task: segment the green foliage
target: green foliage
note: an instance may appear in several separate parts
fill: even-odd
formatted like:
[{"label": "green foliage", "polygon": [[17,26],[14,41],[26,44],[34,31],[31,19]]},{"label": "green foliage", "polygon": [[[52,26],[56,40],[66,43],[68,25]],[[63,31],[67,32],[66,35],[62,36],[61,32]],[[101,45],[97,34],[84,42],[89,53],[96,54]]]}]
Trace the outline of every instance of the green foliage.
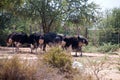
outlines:
[{"label": "green foliage", "polygon": [[12,13],[5,13],[3,12],[0,16],[0,42],[1,40],[0,45],[5,46],[6,45],[6,41],[7,35],[15,31],[18,32],[24,31],[24,32],[28,33],[29,31],[29,29],[26,21],[20,18],[16,18]]},{"label": "green foliage", "polygon": [[88,46],[83,47],[83,51],[86,52],[87,52],[91,53],[98,52],[98,48],[97,47],[92,45],[88,45]]},{"label": "green foliage", "polygon": [[11,18],[12,15],[8,13],[2,13],[0,10],[0,45],[5,45],[6,35],[5,29],[9,26]]},{"label": "green foliage", "polygon": [[[74,17],[76,23],[76,18],[80,21],[77,27],[82,25],[84,27],[83,24],[88,24],[93,22],[93,19],[95,19],[95,15],[97,10],[97,5],[93,3],[89,3],[88,0],[71,0],[73,1],[67,0],[2,0],[0,3],[0,24],[3,20],[5,22],[1,24],[0,25],[0,31],[2,31],[8,34],[14,31],[20,32],[21,31],[28,32],[26,33],[32,32],[29,30],[33,30],[33,32],[38,31],[40,31],[44,33],[49,32],[65,32],[62,30],[68,31],[70,30],[71,33],[75,33],[76,34],[73,28],[71,28],[71,25],[72,24],[69,24],[71,29],[70,29],[68,30],[63,29],[64,23],[65,25],[68,21],[69,22],[69,18],[73,18],[71,19],[74,23]],[[11,15],[7,15],[5,16],[9,18],[6,22],[6,18],[3,16],[7,13]],[[85,31],[85,30],[81,30],[80,33],[83,31]],[[85,34],[87,34],[87,30],[86,31]],[[64,27],[68,27],[68,24],[67,26]],[[72,27],[76,27],[74,26],[72,26]],[[88,29],[86,28],[85,26],[85,29]],[[2,15],[2,19],[1,17]],[[31,25],[31,29],[30,27]],[[2,26],[2,30],[1,28]],[[4,34],[3,32],[2,34]]]},{"label": "green foliage", "polygon": [[60,69],[60,71],[65,72],[71,72],[72,69],[71,64],[72,64],[71,60],[71,56],[66,55],[64,51],[59,48],[53,48],[51,49],[45,54],[44,58],[44,62],[52,66]]},{"label": "green foliage", "polygon": [[17,7],[21,5],[24,1],[25,0],[1,0],[0,3],[0,9],[4,9],[8,11],[12,11],[10,10],[14,11],[15,7]]},{"label": "green foliage", "polygon": [[105,53],[106,52],[111,52],[116,51],[119,47],[120,46],[116,44],[112,45],[111,43],[103,43],[103,45],[98,48],[98,51],[101,52]]},{"label": "green foliage", "polygon": [[0,80],[35,80],[35,77],[34,76],[36,71],[35,67],[34,67],[30,65],[29,64],[29,63],[23,61],[23,62],[20,61],[18,57],[13,57],[12,59],[2,60],[0,62]]},{"label": "green foliage", "polygon": [[100,28],[101,31],[99,37],[100,35],[99,40],[101,42],[110,43],[115,44],[119,44],[120,42],[120,27],[119,29],[120,23],[119,24],[120,21],[120,8],[116,8],[114,9],[110,12],[111,11],[107,11],[105,19],[104,17],[101,23]]},{"label": "green foliage", "polygon": [[106,43],[102,43],[104,44],[98,45],[96,46],[91,43],[88,44],[90,45],[88,45],[84,47],[83,48],[84,53],[85,52],[94,53],[98,52],[107,53],[114,53],[112,52],[117,51],[117,48],[118,50],[120,45],[118,44]]},{"label": "green foliage", "polygon": [[4,33],[0,33],[0,46],[5,46],[6,44],[6,38],[7,34],[6,33],[2,34]]}]

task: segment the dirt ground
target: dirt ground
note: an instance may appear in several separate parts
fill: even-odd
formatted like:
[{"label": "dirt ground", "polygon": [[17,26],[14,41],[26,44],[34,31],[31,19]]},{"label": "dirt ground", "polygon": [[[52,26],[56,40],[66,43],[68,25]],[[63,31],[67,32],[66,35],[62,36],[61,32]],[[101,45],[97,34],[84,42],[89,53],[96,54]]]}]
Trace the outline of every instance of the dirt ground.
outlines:
[{"label": "dirt ground", "polygon": [[[120,50],[116,51],[118,52],[114,52],[118,54],[116,55],[115,53],[114,55],[98,53],[83,53],[83,57],[75,57],[73,56],[73,60],[76,60],[83,64],[84,68],[84,72],[94,75],[96,73],[98,74],[95,76],[98,76],[100,80],[120,80]],[[9,48],[7,47],[0,47],[0,59],[8,58],[12,58],[12,56],[17,55],[22,59],[33,59],[33,60],[37,59],[37,55],[43,55],[43,53],[42,52],[38,54],[30,53],[31,49],[30,51],[30,48],[20,48],[19,53],[15,53],[15,49],[10,47]],[[72,51],[71,55],[74,55],[76,54],[73,52]],[[38,52],[41,50],[37,50]]]}]

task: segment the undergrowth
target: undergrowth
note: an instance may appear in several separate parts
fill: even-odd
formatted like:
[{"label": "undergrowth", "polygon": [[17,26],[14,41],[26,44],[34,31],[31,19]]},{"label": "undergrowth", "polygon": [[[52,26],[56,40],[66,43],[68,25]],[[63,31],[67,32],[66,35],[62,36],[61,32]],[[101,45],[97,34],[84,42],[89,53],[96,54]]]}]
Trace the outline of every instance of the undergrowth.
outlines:
[{"label": "undergrowth", "polygon": [[112,53],[118,49],[119,49],[119,47],[120,45],[118,44],[104,43],[103,44],[103,45],[96,46],[90,45],[83,47],[83,51],[86,52],[91,52],[89,53],[95,52],[108,53]]},{"label": "undergrowth", "polygon": [[18,57],[13,57],[12,59],[8,59],[2,60],[0,62],[0,80],[36,80],[34,76],[34,75],[36,71],[35,67],[31,65],[30,65],[25,61],[20,61]]},{"label": "undergrowth", "polygon": [[71,62],[72,57],[71,56],[66,54],[62,49],[58,48],[53,48],[49,50],[44,56],[44,58],[43,58],[45,63],[48,64],[53,67],[61,69],[59,70],[63,72],[68,72],[72,70],[71,64],[72,66],[72,60]]}]

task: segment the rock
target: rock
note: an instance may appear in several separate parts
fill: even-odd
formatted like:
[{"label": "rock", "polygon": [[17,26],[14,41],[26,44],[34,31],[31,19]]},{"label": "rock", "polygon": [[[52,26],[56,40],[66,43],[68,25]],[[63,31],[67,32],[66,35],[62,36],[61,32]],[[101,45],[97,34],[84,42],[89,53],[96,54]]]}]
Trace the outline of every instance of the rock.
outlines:
[{"label": "rock", "polygon": [[75,68],[79,70],[80,72],[84,70],[84,68],[83,64],[77,61],[74,61],[72,64],[72,66],[75,70]]}]

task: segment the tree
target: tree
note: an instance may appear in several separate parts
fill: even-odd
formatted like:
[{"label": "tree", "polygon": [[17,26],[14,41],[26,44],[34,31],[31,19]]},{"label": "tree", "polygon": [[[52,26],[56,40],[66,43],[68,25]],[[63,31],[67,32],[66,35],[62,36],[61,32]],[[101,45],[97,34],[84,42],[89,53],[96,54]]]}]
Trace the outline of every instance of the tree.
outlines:
[{"label": "tree", "polygon": [[[25,16],[25,17],[29,17],[30,18],[34,21],[38,22],[42,27],[44,33],[49,32],[53,30],[54,31],[53,29],[56,29],[53,27],[57,27],[62,23],[60,22],[64,22],[65,23],[69,18],[69,20],[71,19],[75,24],[78,19],[79,19],[79,23],[82,24],[82,22],[86,22],[86,24],[89,20],[89,22],[93,20],[93,16],[95,19],[94,14],[95,10],[96,12],[96,5],[92,3],[90,3],[89,5],[88,0],[26,0],[23,6],[19,9],[18,8],[18,13],[19,13]],[[55,25],[58,21],[59,23],[59,24],[55,26],[54,23]]]},{"label": "tree", "polygon": [[119,29],[120,23],[120,8],[114,8],[114,9],[110,11],[111,10],[107,11],[105,19],[104,17],[101,23],[102,28],[101,26],[100,29],[100,30],[103,29],[105,30],[101,31],[100,35],[101,37],[100,38],[100,42],[110,43],[115,44],[119,44],[120,42],[120,27]]},{"label": "tree", "polygon": [[61,1],[57,0],[30,0],[26,1],[21,10],[21,11],[18,12],[23,12],[24,9],[26,12],[25,16],[26,15],[29,17],[31,17],[31,19],[38,22],[40,26],[41,24],[42,26],[43,32],[45,33],[50,31],[54,28],[52,28],[53,23],[57,21],[59,17],[59,14],[61,14],[60,10],[61,12]]},{"label": "tree", "polygon": [[[18,31],[19,30],[20,32],[20,28],[18,28],[22,25],[21,22],[19,22],[17,21],[24,21],[20,19],[22,18],[18,17],[19,16],[15,13],[17,13],[17,11],[20,7],[21,6],[23,5],[24,1],[25,0],[1,0],[0,3],[0,42],[1,40],[0,44],[3,45],[5,45],[5,40],[7,36],[7,35],[9,32],[13,32],[13,26],[15,25],[17,30],[15,31]],[[18,22],[20,24],[18,26]],[[23,29],[22,27],[21,31]]]},{"label": "tree", "polygon": [[77,0],[75,1],[73,0],[71,4],[72,7],[69,8],[73,8],[71,9],[75,8],[72,13],[70,13],[69,17],[69,21],[70,21],[75,24],[76,24],[77,32],[78,36],[81,32],[79,32],[83,30],[81,30],[83,27],[85,34],[84,32],[85,37],[87,37],[88,31],[88,26],[92,25],[93,23],[97,22],[97,21],[99,18],[97,16],[99,12],[98,9],[99,11],[99,6],[92,2],[90,3],[89,4],[88,0]]}]

